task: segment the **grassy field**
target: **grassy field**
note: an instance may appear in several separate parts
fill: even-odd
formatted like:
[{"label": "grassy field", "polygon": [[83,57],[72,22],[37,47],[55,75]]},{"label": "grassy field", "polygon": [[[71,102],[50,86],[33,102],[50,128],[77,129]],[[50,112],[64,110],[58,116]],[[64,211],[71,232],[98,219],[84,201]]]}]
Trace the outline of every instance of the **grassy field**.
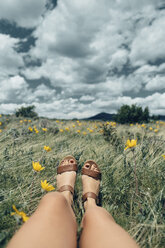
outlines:
[{"label": "grassy field", "polygon": [[[165,123],[161,122],[144,125],[120,125],[109,122],[69,121],[59,121],[39,118],[39,120],[23,120],[11,116],[7,117],[3,116],[0,119],[0,165],[1,169],[0,178],[0,247],[5,247],[8,241],[14,233],[22,225],[22,220],[15,215],[11,217],[12,207],[13,203],[19,211],[23,211],[29,216],[34,212],[40,200],[44,193],[41,190],[41,180],[48,180],[56,189],[56,169],[60,160],[66,155],[71,154],[78,160],[79,169],[75,189],[75,213],[79,224],[84,212],[81,200],[82,193],[81,178],[80,172],[84,162],[88,159],[94,159],[100,167],[102,172],[102,178],[100,198],[102,206],[108,210],[113,216],[117,223],[127,230],[134,238],[139,243],[140,247],[151,248],[165,248],[165,158],[161,155],[165,154]],[[42,171],[35,174],[32,166],[32,161],[40,161],[41,165],[46,168]],[[137,139],[137,145],[133,148],[124,149],[127,139]],[[47,152],[42,149],[46,146],[50,146],[52,150]]]}]

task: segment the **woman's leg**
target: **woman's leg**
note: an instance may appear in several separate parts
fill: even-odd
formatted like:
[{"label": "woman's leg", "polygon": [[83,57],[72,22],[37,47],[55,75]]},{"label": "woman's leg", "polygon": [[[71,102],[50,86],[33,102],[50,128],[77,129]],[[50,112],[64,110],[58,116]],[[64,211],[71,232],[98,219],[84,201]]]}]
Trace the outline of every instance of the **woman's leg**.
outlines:
[{"label": "woman's leg", "polygon": [[138,247],[134,240],[130,237],[128,233],[117,224],[115,222],[111,215],[103,208],[96,206],[95,201],[92,199],[88,198],[86,206],[86,211],[84,216],[82,226],[83,224],[83,230],[81,235],[80,244],[80,248],[136,248]]},{"label": "woman's leg", "polygon": [[[55,192],[47,193],[41,200],[40,204],[35,212],[30,218],[19,230],[13,237],[6,248],[67,248],[77,248],[77,225],[75,217],[73,211],[71,207],[72,197],[71,193],[69,191],[65,191],[61,193]],[[57,176],[57,183],[58,187],[64,185],[69,184],[74,188],[76,173],[74,172],[66,172]]]},{"label": "woman's leg", "polygon": [[[83,218],[82,224],[83,230],[80,239],[80,248],[137,248],[138,246],[125,230],[121,228],[118,224],[116,224],[112,216],[103,208],[97,206],[94,199],[88,197],[86,202],[84,204],[85,210],[85,214]],[[86,175],[82,175],[83,195],[88,192],[92,192],[98,195],[100,183],[100,180],[97,180],[91,177]],[[89,169],[92,170],[97,171],[95,164]],[[86,164],[83,166],[87,169],[90,166]]]}]

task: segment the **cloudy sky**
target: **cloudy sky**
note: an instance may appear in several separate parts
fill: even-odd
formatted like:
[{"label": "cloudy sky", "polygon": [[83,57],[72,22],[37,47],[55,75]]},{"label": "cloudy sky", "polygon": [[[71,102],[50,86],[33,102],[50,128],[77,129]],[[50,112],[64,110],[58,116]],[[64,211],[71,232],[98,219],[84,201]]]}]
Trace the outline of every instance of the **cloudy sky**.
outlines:
[{"label": "cloudy sky", "polygon": [[72,0],[0,0],[0,113],[12,113],[20,107],[34,104],[40,116],[63,118],[81,118],[91,116],[101,112],[115,113],[122,104],[137,104],[143,107],[148,106],[152,114],[165,114],[165,0]]}]

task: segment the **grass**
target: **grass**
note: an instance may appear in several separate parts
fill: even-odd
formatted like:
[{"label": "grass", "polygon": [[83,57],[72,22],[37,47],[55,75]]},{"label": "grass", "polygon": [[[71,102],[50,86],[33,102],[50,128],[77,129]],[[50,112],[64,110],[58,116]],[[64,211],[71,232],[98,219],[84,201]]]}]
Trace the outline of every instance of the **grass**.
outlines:
[{"label": "grass", "polygon": [[[80,172],[83,164],[87,159],[94,159],[100,166],[102,173],[102,180],[100,194],[101,203],[104,208],[111,213],[116,221],[120,225],[131,234],[141,247],[150,248],[165,248],[165,188],[164,184],[165,178],[165,160],[162,156],[165,152],[165,138],[164,134],[165,126],[163,122],[158,124],[154,123],[149,124],[145,127],[137,126],[117,125],[116,127],[111,123],[83,121],[82,122],[70,121],[58,121],[41,118],[32,122],[24,121],[20,123],[18,118],[11,116],[7,120],[4,115],[0,119],[2,123],[1,127],[0,140],[1,147],[0,152],[0,164],[1,168],[0,181],[0,247],[5,247],[9,240],[13,235],[16,230],[20,228],[22,221],[14,218],[10,213],[13,211],[12,206],[14,203],[19,211],[23,211],[29,216],[34,212],[43,194],[41,191],[40,181],[47,179],[56,189],[56,169],[60,160],[66,155],[71,154],[78,160],[78,176],[75,187],[75,211],[79,225],[84,212],[81,200],[82,193],[81,178]],[[32,161],[39,161],[46,169],[36,174],[35,174],[32,168]],[[136,148],[124,150],[126,141],[129,139],[137,139],[137,144]],[[43,148],[46,144],[53,149],[49,152],[43,152]],[[39,133],[31,132],[27,128],[36,126]],[[136,165],[136,174],[138,185],[138,191],[136,190],[135,179],[135,163]],[[46,132],[41,129],[44,127],[48,128]],[[153,131],[154,129],[158,129],[157,133]],[[148,127],[153,127],[151,132]],[[76,132],[80,129],[80,133]]]}]

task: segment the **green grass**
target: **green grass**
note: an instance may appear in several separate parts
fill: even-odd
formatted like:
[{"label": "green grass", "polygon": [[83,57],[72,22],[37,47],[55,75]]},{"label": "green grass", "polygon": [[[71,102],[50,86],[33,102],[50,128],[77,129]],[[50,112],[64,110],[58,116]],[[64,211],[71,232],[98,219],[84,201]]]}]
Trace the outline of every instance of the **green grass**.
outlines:
[{"label": "green grass", "polygon": [[[149,126],[156,128],[156,124],[152,123],[144,128],[136,126],[118,125],[112,128],[110,124],[106,125],[103,132],[103,123],[97,122],[82,121],[80,127],[76,121],[63,121],[63,123],[53,120],[41,119],[31,122],[33,123],[24,122],[20,124],[19,120],[12,116],[7,121],[5,117],[0,118],[2,125],[0,136],[0,164],[1,168],[0,181],[0,247],[5,247],[9,240],[22,223],[11,216],[12,209],[12,205],[15,204],[19,211],[24,211],[29,216],[34,212],[43,194],[41,191],[40,181],[46,179],[56,187],[56,169],[60,160],[66,155],[71,154],[78,160],[78,176],[75,188],[75,211],[79,225],[84,211],[81,200],[82,193],[81,178],[80,172],[84,162],[88,159],[92,159],[96,161],[100,167],[102,172],[102,180],[100,193],[101,205],[112,214],[117,223],[130,233],[140,246],[147,248],[165,247],[165,188],[164,184],[165,180],[165,160],[162,156],[165,152],[165,135],[164,137],[165,126],[163,123],[159,124],[158,133],[149,130]],[[32,161],[41,160],[42,165],[47,168],[36,175],[35,175],[32,169]],[[137,139],[137,145],[134,150],[129,149],[124,151],[126,141],[128,138],[133,139]],[[136,166],[138,183],[138,193],[136,193],[135,186],[135,176],[134,172],[135,162]],[[27,128],[35,125],[39,131],[38,135],[34,132],[30,133]],[[49,152],[43,152],[44,145],[50,146],[53,150]],[[47,132],[42,131],[42,127],[47,127]],[[64,133],[59,131],[59,129],[64,129]],[[82,131],[79,133],[75,132],[78,130]],[[91,133],[87,128],[92,129]],[[68,126],[69,131],[65,130]],[[86,136],[82,133],[87,132]]]}]

